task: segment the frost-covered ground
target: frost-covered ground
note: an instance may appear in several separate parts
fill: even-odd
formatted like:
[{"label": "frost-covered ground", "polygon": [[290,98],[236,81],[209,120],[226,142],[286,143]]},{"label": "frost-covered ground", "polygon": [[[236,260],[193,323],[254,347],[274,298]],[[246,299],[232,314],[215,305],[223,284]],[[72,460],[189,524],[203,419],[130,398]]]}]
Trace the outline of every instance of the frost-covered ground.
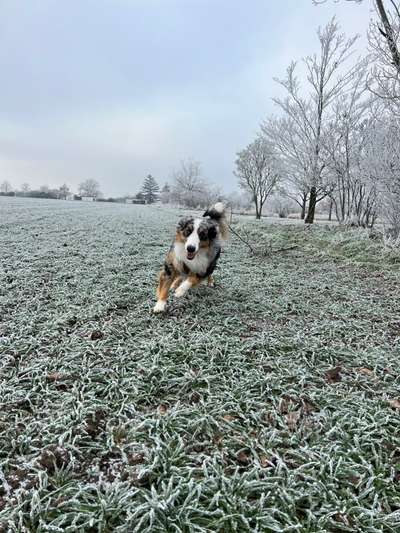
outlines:
[{"label": "frost-covered ground", "polygon": [[234,225],[261,248],[298,247],[264,257],[251,257],[241,242],[233,238],[221,258],[215,290],[202,287],[181,302],[172,302],[165,317],[152,315],[156,274],[171,240],[178,212],[157,207],[75,203],[0,198],[0,530],[20,532],[251,532],[288,531],[311,532],[400,532],[400,505],[400,322],[399,257],[383,254],[379,243],[359,234],[332,229],[274,225],[247,221]]}]

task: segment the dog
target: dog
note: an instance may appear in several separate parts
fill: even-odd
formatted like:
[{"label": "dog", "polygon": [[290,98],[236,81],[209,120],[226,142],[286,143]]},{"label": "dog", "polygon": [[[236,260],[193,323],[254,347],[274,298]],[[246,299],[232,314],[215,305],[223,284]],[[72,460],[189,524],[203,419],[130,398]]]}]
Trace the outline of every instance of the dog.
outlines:
[{"label": "dog", "polygon": [[219,202],[206,210],[202,217],[197,218],[189,216],[180,219],[177,226],[175,239],[166,257],[163,268],[159,274],[157,292],[157,302],[153,308],[154,313],[162,313],[166,309],[169,290],[174,289],[176,298],[181,298],[192,288],[207,280],[209,286],[213,286],[213,279],[212,274],[220,256],[223,241],[227,239],[228,228],[224,203]]}]

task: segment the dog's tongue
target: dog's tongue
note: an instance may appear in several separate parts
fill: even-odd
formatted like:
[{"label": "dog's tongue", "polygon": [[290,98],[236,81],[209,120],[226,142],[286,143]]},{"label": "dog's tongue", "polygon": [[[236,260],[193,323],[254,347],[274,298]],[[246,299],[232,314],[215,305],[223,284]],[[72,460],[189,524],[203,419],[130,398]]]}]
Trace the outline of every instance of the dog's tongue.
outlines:
[{"label": "dog's tongue", "polygon": [[193,252],[187,252],[187,259],[191,260],[195,257],[195,253]]}]

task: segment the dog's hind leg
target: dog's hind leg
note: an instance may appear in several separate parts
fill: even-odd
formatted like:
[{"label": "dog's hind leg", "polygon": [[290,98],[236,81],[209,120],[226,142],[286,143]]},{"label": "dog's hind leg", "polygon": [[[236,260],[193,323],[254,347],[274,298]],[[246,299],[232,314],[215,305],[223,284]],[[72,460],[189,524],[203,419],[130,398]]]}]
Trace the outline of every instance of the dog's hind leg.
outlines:
[{"label": "dog's hind leg", "polygon": [[209,275],[207,281],[207,286],[210,287],[215,287],[215,281],[213,276],[211,275]]},{"label": "dog's hind leg", "polygon": [[170,270],[165,268],[159,273],[159,281],[157,289],[157,302],[153,310],[155,314],[156,313],[160,313],[164,311],[166,307],[168,296],[169,290],[172,284],[173,280],[172,274]]}]

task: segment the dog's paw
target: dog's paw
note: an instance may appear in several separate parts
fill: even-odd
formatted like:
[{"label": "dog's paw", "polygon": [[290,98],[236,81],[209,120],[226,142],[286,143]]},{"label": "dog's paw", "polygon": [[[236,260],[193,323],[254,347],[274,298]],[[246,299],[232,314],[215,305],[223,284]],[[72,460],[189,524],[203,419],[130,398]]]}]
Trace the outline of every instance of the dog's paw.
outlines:
[{"label": "dog's paw", "polygon": [[186,290],[185,289],[181,287],[177,287],[175,290],[175,295],[174,293],[175,298],[181,298],[186,294]]},{"label": "dog's paw", "polygon": [[186,293],[187,292],[186,288],[181,286],[177,287],[175,291],[174,296],[175,298],[179,298],[183,297]]},{"label": "dog's paw", "polygon": [[161,313],[165,311],[166,307],[166,302],[164,301],[158,301],[154,307],[153,310],[154,313]]}]

